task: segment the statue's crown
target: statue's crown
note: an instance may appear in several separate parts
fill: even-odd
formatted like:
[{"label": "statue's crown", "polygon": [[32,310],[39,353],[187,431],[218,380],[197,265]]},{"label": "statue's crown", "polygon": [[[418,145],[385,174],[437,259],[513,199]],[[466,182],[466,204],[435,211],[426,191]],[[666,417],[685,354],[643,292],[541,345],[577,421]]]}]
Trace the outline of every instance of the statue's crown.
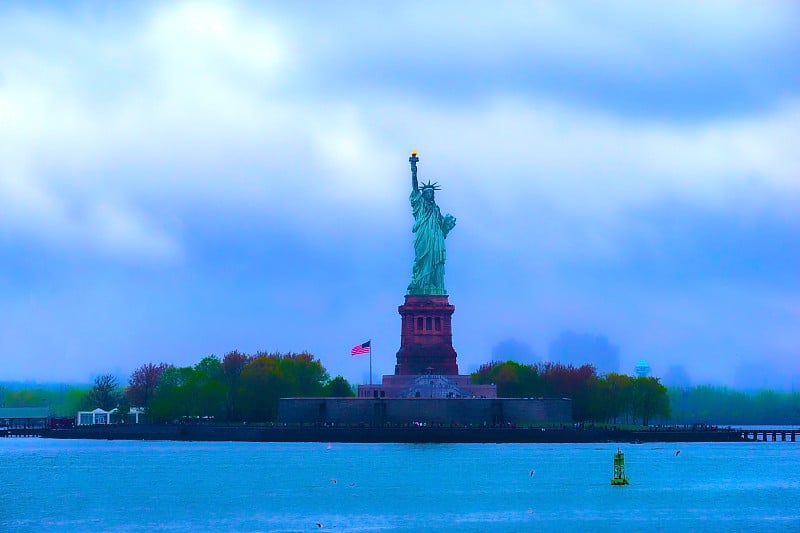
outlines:
[{"label": "statue's crown", "polygon": [[427,183],[423,183],[419,190],[423,191],[426,189],[430,189],[435,191],[440,189],[438,182],[430,182],[430,181]]}]

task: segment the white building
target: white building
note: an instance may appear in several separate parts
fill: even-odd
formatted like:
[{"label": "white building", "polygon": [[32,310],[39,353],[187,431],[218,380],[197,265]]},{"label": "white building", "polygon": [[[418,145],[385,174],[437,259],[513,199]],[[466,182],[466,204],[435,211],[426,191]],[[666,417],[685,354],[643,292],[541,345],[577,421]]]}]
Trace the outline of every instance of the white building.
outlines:
[{"label": "white building", "polygon": [[127,422],[131,424],[137,424],[142,423],[145,419],[145,409],[141,407],[131,407],[128,414],[127,418]]},{"label": "white building", "polygon": [[85,425],[95,425],[110,424],[112,415],[117,412],[116,408],[110,411],[106,411],[100,408],[98,408],[92,411],[78,411],[76,419],[76,426]]}]

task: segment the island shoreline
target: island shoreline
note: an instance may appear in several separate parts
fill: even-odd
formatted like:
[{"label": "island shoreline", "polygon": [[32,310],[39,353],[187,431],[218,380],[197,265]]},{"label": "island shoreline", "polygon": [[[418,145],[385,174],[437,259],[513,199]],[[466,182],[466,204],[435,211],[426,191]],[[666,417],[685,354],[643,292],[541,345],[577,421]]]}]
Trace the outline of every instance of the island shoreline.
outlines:
[{"label": "island shoreline", "polygon": [[55,439],[136,440],[263,442],[330,442],[353,443],[629,443],[662,442],[752,442],[742,431],[734,429],[663,429],[637,430],[605,428],[581,428],[449,427],[433,426],[385,427],[273,426],[151,425],[110,425],[42,430],[40,437]]}]

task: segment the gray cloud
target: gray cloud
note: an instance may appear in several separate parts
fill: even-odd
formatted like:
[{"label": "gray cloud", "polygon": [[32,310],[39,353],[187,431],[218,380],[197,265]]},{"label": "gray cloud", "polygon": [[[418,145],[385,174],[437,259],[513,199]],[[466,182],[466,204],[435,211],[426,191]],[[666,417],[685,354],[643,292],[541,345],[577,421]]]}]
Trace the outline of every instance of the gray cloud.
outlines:
[{"label": "gray cloud", "polygon": [[[0,13],[0,271],[5,282],[0,315],[8,323],[0,345],[3,355],[27,350],[44,358],[66,346],[68,370],[98,365],[105,341],[125,344],[123,358],[135,367],[143,350],[191,362],[208,351],[309,348],[327,356],[369,334],[388,352],[385,372],[391,370],[397,335],[395,309],[410,272],[407,152],[421,150],[420,175],[443,183],[441,207],[459,217],[459,227],[448,240],[448,284],[458,307],[454,325],[460,365],[486,363],[500,339],[519,339],[540,354],[564,329],[604,332],[620,346],[619,367],[623,371],[645,356],[658,374],[680,359],[695,380],[735,379],[725,357],[769,359],[790,369],[797,357],[798,288],[792,277],[798,253],[800,105],[796,82],[797,8],[790,4],[668,4],[635,10],[624,4],[513,3],[498,7],[406,4],[372,10],[360,5],[317,6],[313,15],[293,4],[189,3],[31,10],[20,3]],[[332,372],[360,376],[356,361],[325,360]],[[218,321],[219,307],[254,309],[254,314]],[[99,315],[109,336],[95,341],[91,336]],[[369,307],[369,326],[360,306]]]},{"label": "gray cloud", "polygon": [[[597,369],[598,373],[605,374],[612,372],[620,372],[620,355],[618,347],[610,343],[608,339],[602,335],[582,334],[569,331],[560,334],[549,346],[548,357],[551,361],[578,366],[585,364],[591,364]],[[630,374],[633,372],[623,370],[621,373]]]},{"label": "gray cloud", "polygon": [[526,343],[513,338],[501,341],[494,346],[491,351],[491,360],[500,362],[505,361],[513,361],[523,364],[533,364],[537,363],[541,360],[535,353],[532,347]]}]

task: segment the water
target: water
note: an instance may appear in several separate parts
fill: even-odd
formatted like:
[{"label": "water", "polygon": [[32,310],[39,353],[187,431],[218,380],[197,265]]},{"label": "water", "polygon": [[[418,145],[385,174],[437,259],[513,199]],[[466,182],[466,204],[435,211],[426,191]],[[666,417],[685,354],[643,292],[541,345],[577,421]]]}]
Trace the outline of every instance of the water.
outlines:
[{"label": "water", "polygon": [[611,487],[614,444],[456,444],[440,445],[277,443],[205,443],[23,439],[0,439],[0,531],[340,531],[607,531],[800,531],[800,443],[662,444],[623,445],[630,486]]}]

